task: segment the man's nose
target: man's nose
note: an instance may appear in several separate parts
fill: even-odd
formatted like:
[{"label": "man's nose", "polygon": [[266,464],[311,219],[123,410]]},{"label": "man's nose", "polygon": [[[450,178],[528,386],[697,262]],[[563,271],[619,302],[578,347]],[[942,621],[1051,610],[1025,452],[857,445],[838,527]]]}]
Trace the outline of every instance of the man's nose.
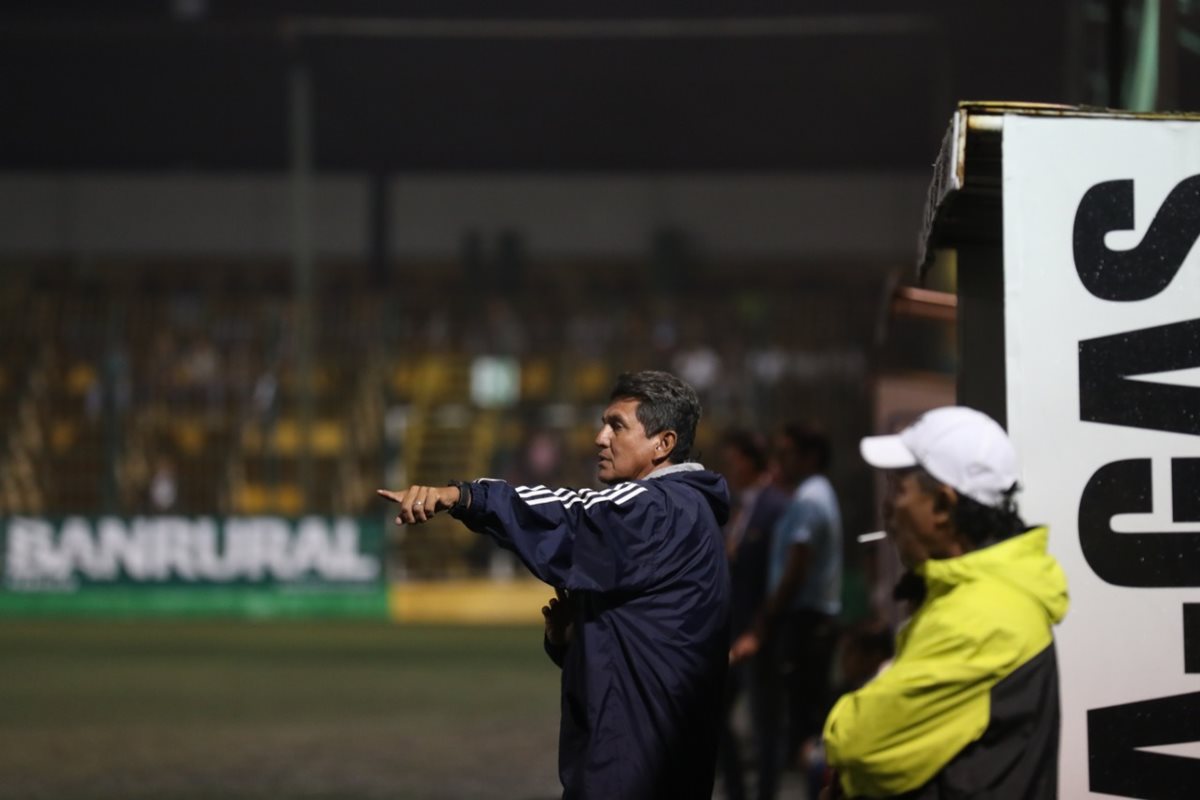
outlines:
[{"label": "man's nose", "polygon": [[594,442],[598,448],[602,448],[606,447],[608,443],[609,426],[606,425],[599,431]]}]

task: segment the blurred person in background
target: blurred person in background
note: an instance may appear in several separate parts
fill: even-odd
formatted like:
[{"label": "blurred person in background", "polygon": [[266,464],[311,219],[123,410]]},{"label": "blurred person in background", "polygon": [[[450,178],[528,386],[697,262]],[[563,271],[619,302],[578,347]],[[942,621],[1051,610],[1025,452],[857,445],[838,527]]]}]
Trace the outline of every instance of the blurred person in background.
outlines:
[{"label": "blurred person in background", "polygon": [[[833,696],[835,700],[848,693],[859,689],[878,674],[894,657],[895,650],[893,630],[881,619],[870,619],[858,622],[843,632],[839,638],[832,672]],[[808,797],[818,798],[822,789],[829,784],[832,774],[828,766],[823,743],[812,749],[807,767]]]},{"label": "blurred person in background", "polygon": [[167,455],[161,455],[156,459],[154,470],[149,479],[147,490],[149,505],[152,511],[156,513],[165,513],[174,510],[179,494],[176,469],[173,461]]},{"label": "blurred person in background", "polygon": [[730,657],[735,663],[761,652],[775,665],[769,674],[775,684],[765,688],[786,711],[787,723],[780,736],[784,754],[791,760],[814,743],[831,700],[829,676],[836,634],[836,621],[841,609],[842,553],[842,526],[840,508],[834,488],[825,475],[832,458],[830,440],[814,429],[795,424],[786,426],[775,438],[773,451],[777,481],[791,494],[786,508],[773,530],[768,581],[769,593],[756,625],[734,642]]},{"label": "blurred person in background", "polygon": [[724,478],[689,460],[701,409],[694,389],[669,373],[648,371],[619,376],[596,439],[598,479],[610,487],[602,491],[517,486],[493,480],[411,487],[403,492],[379,492],[400,505],[397,524],[421,524],[442,510],[515,552],[535,575],[559,591],[571,622],[552,624],[551,612],[560,606],[560,596],[547,606],[546,650],[563,669],[559,767],[565,798],[711,798],[728,662],[729,580],[720,526],[728,519],[729,495]]},{"label": "blurred person in background", "polygon": [[[726,553],[729,560],[732,586],[731,644],[753,630],[765,607],[772,531],[788,504],[788,496],[774,485],[768,466],[768,446],[761,436],[748,430],[731,430],[723,436],[720,450],[723,470],[733,493],[733,512],[725,530]],[[746,794],[742,765],[742,754],[732,722],[736,702],[744,693],[748,703],[753,749],[756,755],[757,797],[762,800],[775,797],[781,766],[779,732],[783,717],[777,694],[763,690],[773,682],[772,676],[761,674],[774,668],[774,663],[761,654],[740,658],[731,668],[721,751],[721,767],[726,793],[731,800],[741,800]]]},{"label": "blurred person in background", "polygon": [[837,663],[834,672],[835,691],[838,697],[860,688],[876,676],[881,669],[891,661],[895,653],[894,634],[884,621],[876,619],[859,622],[847,630],[839,641]]},{"label": "blurred person in background", "polygon": [[224,389],[220,354],[211,339],[205,334],[198,334],[180,363],[180,379],[187,393],[187,398],[193,409],[202,408],[213,415],[219,412],[224,400]]},{"label": "blurred person in background", "polygon": [[986,415],[965,407],[945,407],[929,412],[898,435],[863,438],[860,450],[868,464],[887,471],[887,494],[884,501],[885,527],[908,571],[897,592],[916,609],[898,636],[895,660],[862,688],[842,697],[828,716],[824,729],[826,756],[838,774],[824,797],[988,798],[1056,798],[1059,731],[1059,693],[1053,629],[1066,613],[1068,599],[1065,575],[1047,549],[1048,529],[1024,525],[1013,497],[1017,490],[1017,456],[1004,430]]}]

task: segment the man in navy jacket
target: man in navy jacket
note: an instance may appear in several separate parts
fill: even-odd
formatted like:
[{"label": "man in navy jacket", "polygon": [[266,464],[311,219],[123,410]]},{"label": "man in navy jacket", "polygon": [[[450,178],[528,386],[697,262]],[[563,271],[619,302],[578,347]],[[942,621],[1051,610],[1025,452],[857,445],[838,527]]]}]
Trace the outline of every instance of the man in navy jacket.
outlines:
[{"label": "man in navy jacket", "polygon": [[668,373],[648,371],[619,376],[597,438],[598,478],[609,487],[603,491],[518,487],[490,480],[379,493],[399,504],[398,524],[420,524],[446,508],[471,529],[514,551],[538,578],[569,594],[574,611],[570,644],[546,647],[563,669],[559,767],[565,798],[711,798],[728,656],[729,579],[720,530],[728,515],[729,496],[724,478],[688,460],[701,407],[693,388]]}]

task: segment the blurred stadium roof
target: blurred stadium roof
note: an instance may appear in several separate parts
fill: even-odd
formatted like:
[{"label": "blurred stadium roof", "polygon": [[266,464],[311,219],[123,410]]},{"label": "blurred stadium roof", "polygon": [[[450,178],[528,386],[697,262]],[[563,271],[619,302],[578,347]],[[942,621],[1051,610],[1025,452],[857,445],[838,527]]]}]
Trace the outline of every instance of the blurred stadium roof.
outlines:
[{"label": "blurred stadium roof", "polygon": [[601,4],[451,2],[114,0],[105,3],[8,0],[0,11],[0,109],[0,170],[278,170],[288,166],[288,79],[293,64],[304,64],[311,75],[317,169],[338,170],[909,170],[931,162],[954,101],[963,98],[1071,101],[1066,55],[1068,2],[963,3],[955,0],[677,3],[675,9],[623,0]]}]

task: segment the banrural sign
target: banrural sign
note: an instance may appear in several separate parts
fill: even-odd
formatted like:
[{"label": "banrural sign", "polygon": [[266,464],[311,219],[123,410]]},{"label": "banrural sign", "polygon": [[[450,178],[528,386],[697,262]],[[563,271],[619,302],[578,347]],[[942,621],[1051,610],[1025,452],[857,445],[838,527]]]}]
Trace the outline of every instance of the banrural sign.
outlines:
[{"label": "banrural sign", "polygon": [[102,517],[98,518],[70,517],[59,520],[19,516],[0,519],[3,588],[11,592],[71,591],[90,586],[117,585],[197,585],[376,584],[382,581],[382,535],[364,536],[363,526],[353,518],[306,517],[295,521],[277,517]]}]

